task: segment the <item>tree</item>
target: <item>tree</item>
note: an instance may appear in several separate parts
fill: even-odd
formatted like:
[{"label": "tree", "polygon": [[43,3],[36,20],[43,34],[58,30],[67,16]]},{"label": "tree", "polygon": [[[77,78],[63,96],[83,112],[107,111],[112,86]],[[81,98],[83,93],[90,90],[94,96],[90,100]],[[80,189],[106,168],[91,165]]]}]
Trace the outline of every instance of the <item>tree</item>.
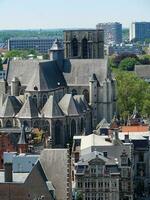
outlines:
[{"label": "tree", "polygon": [[145,97],[143,101],[143,103],[142,114],[146,117],[150,117],[150,87],[149,85],[146,91]]},{"label": "tree", "polygon": [[140,64],[150,64],[150,55],[145,55],[147,54],[140,56],[139,59]]},{"label": "tree", "polygon": [[150,114],[150,93],[149,84],[143,80],[139,78],[134,74],[130,72],[126,72],[118,70],[118,71],[114,72],[116,73],[117,89],[118,93],[118,98],[117,102],[118,112],[121,117],[125,120],[128,118],[128,115],[132,114],[135,105],[136,103],[139,112],[145,116],[149,116]]},{"label": "tree", "polygon": [[81,192],[77,192],[77,194],[76,199],[79,200],[83,200],[83,194]]},{"label": "tree", "polygon": [[32,50],[13,50],[9,51],[5,54],[5,58],[12,58],[16,57],[25,58],[23,59],[28,58],[28,55],[32,54],[34,56],[32,57],[37,57],[37,55],[38,55],[36,51],[31,49]]},{"label": "tree", "polygon": [[119,69],[129,71],[133,71],[134,69],[135,64],[138,64],[137,60],[134,58],[129,57],[124,59],[120,62],[119,67]]},{"label": "tree", "polygon": [[112,68],[118,68],[122,60],[124,60],[126,58],[130,58],[128,57],[133,58],[138,62],[138,58],[135,54],[123,53],[119,55],[113,55],[109,57],[109,66]]}]

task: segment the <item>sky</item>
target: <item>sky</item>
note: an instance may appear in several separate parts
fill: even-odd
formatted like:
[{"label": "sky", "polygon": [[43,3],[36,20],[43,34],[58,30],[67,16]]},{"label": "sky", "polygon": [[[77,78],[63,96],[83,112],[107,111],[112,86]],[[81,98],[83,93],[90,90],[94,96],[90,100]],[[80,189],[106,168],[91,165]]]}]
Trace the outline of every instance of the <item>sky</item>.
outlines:
[{"label": "sky", "polygon": [[100,22],[113,22],[117,21],[122,23],[124,27],[129,27],[132,21],[150,21],[150,0],[0,0],[0,29],[44,29],[67,28],[95,28],[96,24]]}]

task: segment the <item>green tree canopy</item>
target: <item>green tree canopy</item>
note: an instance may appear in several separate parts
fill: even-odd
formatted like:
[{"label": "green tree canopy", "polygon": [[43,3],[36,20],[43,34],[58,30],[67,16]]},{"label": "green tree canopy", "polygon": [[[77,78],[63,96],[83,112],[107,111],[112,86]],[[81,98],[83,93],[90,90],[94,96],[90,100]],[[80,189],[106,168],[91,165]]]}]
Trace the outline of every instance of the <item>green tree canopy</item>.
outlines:
[{"label": "green tree canopy", "polygon": [[138,110],[142,115],[146,116],[150,116],[150,87],[148,83],[147,83],[143,80],[139,78],[134,74],[130,72],[127,72],[118,70],[114,73],[116,73],[116,77],[118,94],[118,98],[117,102],[118,108],[118,112],[122,118],[127,119],[128,117],[128,115],[132,114],[135,103],[137,106]]},{"label": "green tree canopy", "polygon": [[129,71],[133,71],[134,69],[135,64],[137,64],[138,63],[136,59],[135,58],[127,57],[129,58],[125,58],[120,62],[119,67],[119,69]]},{"label": "green tree canopy", "polygon": [[32,57],[37,57],[38,53],[34,50],[30,49],[32,50],[15,50],[9,51],[5,54],[5,58],[12,58],[17,57],[24,58],[28,58],[28,55],[32,54],[34,56]]}]

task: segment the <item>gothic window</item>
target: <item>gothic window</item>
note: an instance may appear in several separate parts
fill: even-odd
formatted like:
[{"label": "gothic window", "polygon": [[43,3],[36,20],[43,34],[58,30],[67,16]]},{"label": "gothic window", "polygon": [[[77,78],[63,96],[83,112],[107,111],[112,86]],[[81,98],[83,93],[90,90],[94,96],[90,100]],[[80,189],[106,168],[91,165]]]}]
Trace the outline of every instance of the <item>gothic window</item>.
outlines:
[{"label": "gothic window", "polygon": [[89,103],[89,94],[88,90],[85,89],[82,94],[83,94],[87,102]]},{"label": "gothic window", "polygon": [[78,55],[78,41],[75,37],[72,41],[72,55],[73,57],[77,57]]},{"label": "gothic window", "polygon": [[76,123],[74,119],[71,121],[71,137],[72,139],[75,134],[76,136]]},{"label": "gothic window", "polygon": [[43,130],[48,133],[50,133],[50,125],[48,121],[44,121],[44,123]]},{"label": "gothic window", "polygon": [[7,120],[6,125],[7,128],[12,128],[12,124],[10,120]]},{"label": "gothic window", "polygon": [[55,145],[60,145],[61,143],[61,131],[62,125],[60,121],[58,119],[55,124]]},{"label": "gothic window", "polygon": [[37,121],[35,121],[33,125],[34,128],[39,128],[39,122]]},{"label": "gothic window", "polygon": [[42,102],[43,106],[46,104],[47,100],[47,96],[45,95],[43,95]]},{"label": "gothic window", "polygon": [[86,38],[85,37],[82,41],[82,57],[84,58],[88,58],[88,42]]},{"label": "gothic window", "polygon": [[23,124],[25,127],[29,127],[29,125],[27,121],[24,121]]},{"label": "gothic window", "polygon": [[75,89],[72,90],[72,95],[75,96],[73,95],[77,95],[77,90]]},{"label": "gothic window", "polygon": [[20,127],[20,122],[17,118],[15,121],[15,127]]},{"label": "gothic window", "polygon": [[35,94],[33,97],[33,100],[37,108],[37,96]]}]

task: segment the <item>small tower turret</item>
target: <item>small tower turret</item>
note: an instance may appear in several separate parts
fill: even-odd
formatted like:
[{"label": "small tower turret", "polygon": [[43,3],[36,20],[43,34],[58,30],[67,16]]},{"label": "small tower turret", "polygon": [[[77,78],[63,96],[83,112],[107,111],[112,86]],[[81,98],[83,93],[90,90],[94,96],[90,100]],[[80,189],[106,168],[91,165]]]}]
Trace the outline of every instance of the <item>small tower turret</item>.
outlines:
[{"label": "small tower turret", "polygon": [[14,77],[11,82],[11,96],[19,96],[19,82],[18,78]]},{"label": "small tower turret", "polygon": [[59,40],[57,39],[56,39],[53,44],[49,52],[50,52],[50,60],[56,60],[61,70],[63,69],[64,54],[64,49],[63,49],[61,44]]},{"label": "small tower turret", "polygon": [[19,153],[26,153],[27,149],[27,144],[25,140],[25,126],[23,125],[22,124],[20,137],[18,143],[18,147]]}]

